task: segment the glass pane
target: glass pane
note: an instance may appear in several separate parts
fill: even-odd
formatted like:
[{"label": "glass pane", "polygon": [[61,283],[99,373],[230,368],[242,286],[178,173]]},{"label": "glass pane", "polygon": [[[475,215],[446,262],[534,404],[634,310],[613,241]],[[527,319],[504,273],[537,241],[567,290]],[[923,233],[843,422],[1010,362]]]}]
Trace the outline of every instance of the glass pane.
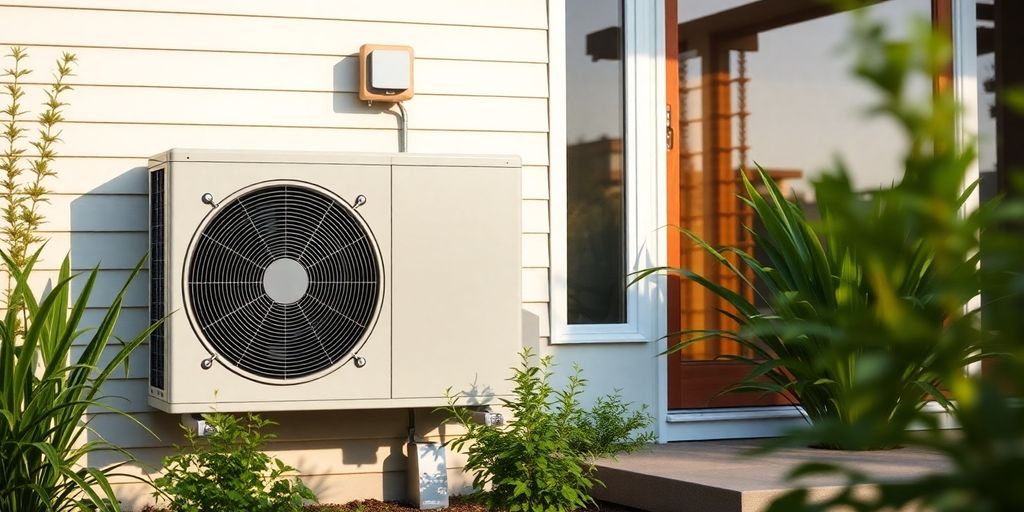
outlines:
[{"label": "glass pane", "polygon": [[[735,246],[759,254],[744,226],[757,227],[748,209],[738,200],[740,171],[751,171],[755,162],[763,166],[788,194],[799,197],[809,216],[815,216],[818,208],[809,182],[840,159],[847,165],[855,185],[864,190],[894,183],[902,174],[903,137],[890,121],[867,117],[865,112],[875,99],[874,91],[851,76],[852,56],[839,50],[851,26],[853,12],[827,14],[798,3],[730,0],[679,0],[680,129],[680,224],[716,246]],[[726,306],[696,285],[684,284],[679,323],[682,329],[731,328],[731,322],[717,311]],[[871,18],[885,20],[893,37],[906,37],[912,17],[929,18],[932,6],[930,0],[890,0],[867,8]],[[727,272],[718,272],[719,265],[708,260],[701,249],[684,242],[680,259],[685,266],[755,300],[757,294]],[[740,354],[739,346],[723,339],[689,346],[682,354],[683,361],[708,361],[722,354]],[[931,92],[931,80],[924,80],[911,86],[911,93],[925,99]]]},{"label": "glass pane", "polygon": [[615,0],[566,0],[567,177],[567,300],[569,324],[610,324],[626,322],[625,305],[625,245],[623,123],[623,59],[622,14],[620,2]]},{"label": "glass pane", "polygon": [[[1019,0],[980,0],[973,3],[976,16],[977,51],[976,72],[978,103],[979,168],[981,180],[980,193],[982,201],[1003,194],[1018,200],[1024,196],[1021,186],[1024,176],[1024,114],[1008,100],[1009,95],[1024,91],[1024,40],[1020,34],[1020,27],[1024,26],[1024,3]],[[982,293],[982,301],[987,303],[981,319],[986,322],[997,322],[1000,314],[1016,314],[1024,308],[1021,300],[999,300],[987,290]],[[1008,222],[985,231],[982,235],[982,248],[986,245],[989,236],[1020,236],[1020,222]],[[983,372],[990,371],[996,360],[985,360],[981,364]],[[983,258],[981,264],[987,266],[997,262]]]},{"label": "glass pane", "polygon": [[980,165],[983,178],[994,175],[998,186],[986,187],[988,192],[998,191],[1016,197],[1022,197],[1021,181],[1024,176],[1024,144],[1019,143],[1024,135],[1024,114],[1014,107],[1009,97],[1024,90],[1024,41],[1019,30],[1024,20],[1024,2],[1017,0],[986,0],[976,2],[977,32],[979,107]]},{"label": "glass pane", "polygon": [[995,53],[995,20],[992,0],[977,2],[978,24],[978,164],[981,169],[982,195],[991,198],[996,192],[996,64]]},{"label": "glass pane", "polygon": [[[841,158],[850,171],[854,183],[858,188],[867,189],[888,186],[901,177],[903,172],[902,158],[906,142],[892,121],[866,116],[866,109],[876,101],[875,92],[862,82],[851,77],[851,55],[837,50],[848,33],[852,13],[843,13],[761,33],[759,37],[757,51],[747,52],[748,70],[751,81],[748,86],[750,158],[766,168],[797,171],[801,175],[786,182],[813,209],[810,180],[832,166],[835,158]],[[930,0],[891,0],[869,8],[872,19],[886,20],[891,35],[896,38],[907,37],[911,18],[929,18],[931,9]],[[913,83],[910,94],[923,98],[930,96],[932,83]]]},{"label": "glass pane", "polygon": [[708,19],[709,15],[724,11],[750,3],[752,3],[752,0],[678,0],[678,21],[681,22],[693,20],[701,18]]}]

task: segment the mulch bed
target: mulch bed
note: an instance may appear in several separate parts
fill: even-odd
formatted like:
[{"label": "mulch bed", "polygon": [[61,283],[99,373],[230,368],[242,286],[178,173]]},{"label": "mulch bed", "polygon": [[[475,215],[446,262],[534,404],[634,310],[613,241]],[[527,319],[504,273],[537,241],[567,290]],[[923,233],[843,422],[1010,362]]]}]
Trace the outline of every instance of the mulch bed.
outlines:
[{"label": "mulch bed", "polygon": [[[384,502],[376,500],[360,500],[341,505],[325,504],[306,506],[305,511],[310,512],[405,512],[419,510],[409,506],[392,502]],[[459,498],[452,498],[449,508],[439,510],[450,512],[486,512],[486,508]],[[644,512],[640,510],[608,503],[599,502],[597,507],[589,508],[582,512]]]},{"label": "mulch bed", "polygon": [[[344,504],[324,504],[308,505],[303,508],[307,512],[401,512],[418,511],[419,509],[403,504],[395,502],[385,502],[371,499],[354,501]],[[468,502],[465,498],[453,497],[450,501],[450,506],[443,509],[434,509],[442,512],[487,512],[486,508],[480,505]],[[577,512],[646,512],[642,510],[610,503],[598,502],[596,506]],[[143,508],[140,512],[169,512],[169,509],[157,508],[150,505]]]}]

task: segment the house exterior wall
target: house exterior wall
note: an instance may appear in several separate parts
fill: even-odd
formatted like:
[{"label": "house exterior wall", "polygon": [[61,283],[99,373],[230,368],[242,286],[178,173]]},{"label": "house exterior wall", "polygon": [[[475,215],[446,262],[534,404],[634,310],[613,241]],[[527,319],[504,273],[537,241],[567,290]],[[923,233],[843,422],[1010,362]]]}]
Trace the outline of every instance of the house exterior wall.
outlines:
[{"label": "house exterior wall", "polygon": [[[37,281],[43,287],[70,250],[74,269],[100,268],[102,276],[85,324],[95,324],[134,264],[146,253],[148,224],[146,158],[171,147],[392,152],[398,150],[398,120],[381,105],[368,106],[356,99],[357,54],[363,43],[402,44],[414,47],[416,96],[409,101],[409,152],[515,154],[523,160],[523,307],[530,346],[555,357],[561,372],[579,362],[590,381],[588,399],[620,388],[628,399],[656,410],[654,343],[551,345],[550,340],[549,229],[549,4],[543,0],[460,0],[373,2],[320,2],[313,0],[186,0],[151,2],[124,0],[15,0],[0,7],[1,46],[27,46],[30,84],[47,84],[54,61],[65,49],[79,56],[66,109],[52,198],[45,211],[47,243]],[[280,423],[269,451],[300,470],[306,483],[327,503],[362,498],[400,499],[404,493],[405,442],[409,417],[406,409],[265,414]],[[110,441],[130,450],[151,470],[183,440],[177,418],[147,406],[147,356],[145,348],[133,355],[128,374],[108,384],[112,404],[130,413],[157,436],[108,411],[93,411],[92,427]],[[140,331],[147,324],[147,278],[143,275],[132,284],[118,331],[124,337]],[[418,433],[442,441],[454,431],[429,410],[416,410]],[[117,485],[128,507],[152,502],[144,485],[125,482]],[[467,489],[462,456],[449,453],[450,480],[454,492]],[[31,85],[23,104],[36,111],[43,100],[42,86]],[[91,457],[88,464],[101,465],[118,459],[109,453]],[[550,10],[565,9],[555,0]]]}]

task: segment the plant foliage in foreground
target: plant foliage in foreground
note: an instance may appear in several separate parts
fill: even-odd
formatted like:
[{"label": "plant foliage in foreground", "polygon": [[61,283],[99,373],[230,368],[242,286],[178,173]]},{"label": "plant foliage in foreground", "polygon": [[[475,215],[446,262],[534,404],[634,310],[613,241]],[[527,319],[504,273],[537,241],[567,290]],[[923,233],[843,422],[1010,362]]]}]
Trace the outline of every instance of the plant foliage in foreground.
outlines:
[{"label": "plant foliage in foreground", "polygon": [[490,510],[534,512],[568,512],[584,508],[594,503],[588,492],[598,482],[593,475],[592,458],[636,450],[654,440],[653,433],[644,431],[652,421],[644,411],[631,411],[618,394],[602,398],[589,413],[578,402],[586,383],[577,367],[563,390],[557,390],[550,384],[553,362],[550,356],[541,358],[538,364],[531,364],[531,352],[527,349],[521,353],[521,365],[513,370],[514,398],[501,400],[512,416],[504,427],[488,427],[474,423],[471,410],[456,405],[457,396],[449,395],[448,415],[466,429],[466,433],[448,442],[453,449],[467,452],[466,470],[473,474],[474,485],[479,491],[471,497],[483,504]]},{"label": "plant foliage in foreground", "polygon": [[[905,363],[927,357],[933,371],[948,385],[957,406],[950,411],[961,428],[953,433],[938,430],[936,416],[920,413],[895,421],[872,410],[853,426],[828,421],[789,436],[788,442],[853,442],[864,444],[912,446],[943,456],[950,468],[901,482],[876,482],[871,475],[834,464],[806,464],[793,470],[791,478],[829,473],[844,476],[851,487],[829,499],[817,502],[803,489],[794,490],[773,503],[772,512],[843,510],[894,510],[909,506],[919,510],[997,512],[1024,511],[1024,412],[1019,397],[1024,395],[1024,268],[1023,205],[1017,200],[992,200],[969,212],[961,211],[961,189],[974,159],[973,141],[957,141],[955,104],[949,91],[938,95],[932,101],[916,105],[905,98],[904,87],[912,78],[930,78],[949,64],[949,42],[922,22],[911,41],[889,41],[882,25],[860,18],[851,42],[857,58],[856,73],[876,90],[880,98],[873,111],[897,122],[909,140],[904,178],[891,189],[871,194],[866,200],[854,192],[844,171],[821,177],[815,185],[819,200],[830,205],[833,216],[826,235],[860,248],[853,256],[866,272],[869,289],[880,300],[862,315],[852,316],[836,327],[836,337],[869,332],[859,343],[864,351],[877,351],[871,365],[862,369],[868,385],[852,388],[854,398],[867,400],[901,378]],[[931,294],[925,303],[912,302],[899,295],[897,285],[914,257],[914,243],[919,240],[933,248]],[[993,355],[980,374],[963,371],[963,353],[974,348]],[[874,483],[878,493],[854,493],[853,484]],[[933,428],[922,432],[908,432],[905,427],[912,420]],[[935,317],[947,318],[942,326],[930,322]]]},{"label": "plant foliage in foreground", "polygon": [[271,457],[262,451],[266,442],[274,438],[273,434],[262,432],[265,428],[275,423],[250,412],[245,418],[215,412],[204,416],[213,432],[202,440],[190,429],[183,427],[189,443],[188,451],[164,458],[165,474],[154,481],[159,489],[153,496],[170,499],[170,509],[177,512],[210,512],[233,511],[262,512],[290,512],[303,510],[304,504],[316,501],[316,495],[297,478],[291,479],[286,476],[296,470],[277,459]]},{"label": "plant foliage in foreground", "polygon": [[[755,391],[780,394],[798,401],[811,422],[834,421],[846,425],[857,424],[864,414],[902,419],[913,415],[927,396],[943,397],[938,391],[940,381],[928,352],[901,361],[901,378],[888,383],[887,392],[864,396],[854,391],[859,387],[873,385],[864,378],[871,376],[863,370],[894,347],[861,343],[869,331],[844,331],[836,329],[850,319],[869,315],[885,298],[878,295],[869,282],[870,271],[858,256],[863,247],[826,233],[834,218],[828,201],[820,201],[823,229],[806,217],[799,203],[787,199],[763,169],[757,168],[762,191],[741,173],[747,196],[743,198],[762,227],[762,232],[748,227],[755,244],[766,256],[761,260],[735,246],[717,250],[692,232],[684,230],[687,236],[760,297],[767,307],[759,307],[745,296],[686,269],[651,268],[635,275],[638,280],[656,272],[677,272],[715,294],[732,309],[729,315],[738,325],[737,329],[689,330],[669,334],[682,340],[670,349],[677,350],[715,338],[732,339],[748,350],[751,356],[720,356],[750,364],[751,371],[727,391]],[[909,257],[890,277],[893,297],[929,315],[921,320],[933,327],[941,326],[946,319],[941,309],[924,307],[932,298],[932,246],[925,240],[909,238],[909,233],[894,242],[906,247]],[[977,346],[964,346],[958,356],[963,367],[976,359]],[[832,448],[873,448],[877,446],[853,443],[825,443]],[[875,204],[863,203],[868,218],[882,213]]]},{"label": "plant foliage in foreground", "polygon": [[147,339],[153,327],[147,329],[130,340],[117,345],[110,343],[127,288],[141,269],[142,261],[136,266],[95,329],[86,329],[80,324],[99,274],[96,269],[82,276],[80,293],[74,301],[70,301],[70,262],[66,257],[50,293],[38,300],[29,289],[29,277],[38,258],[38,251],[27,259],[25,266],[18,266],[5,252],[0,254],[15,283],[9,298],[13,304],[23,304],[26,320],[22,336],[17,333],[19,310],[8,308],[0,326],[0,509],[5,511],[119,510],[109,479],[123,463],[104,468],[88,467],[88,455],[99,450],[118,450],[131,460],[132,456],[112,445],[89,429],[90,418],[86,414],[89,407],[99,407],[128,416],[101,402],[101,385],[126,363],[129,354]]}]

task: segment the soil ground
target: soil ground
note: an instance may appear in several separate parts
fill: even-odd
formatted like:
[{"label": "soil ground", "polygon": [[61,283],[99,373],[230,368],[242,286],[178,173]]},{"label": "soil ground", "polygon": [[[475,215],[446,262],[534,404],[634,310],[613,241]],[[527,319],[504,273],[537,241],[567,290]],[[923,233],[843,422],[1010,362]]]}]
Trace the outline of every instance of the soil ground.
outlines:
[{"label": "soil ground", "polygon": [[[341,505],[325,504],[306,506],[306,512],[406,512],[419,510],[406,505],[391,502],[383,502],[376,500],[362,500]],[[459,498],[453,498],[448,508],[437,510],[445,512],[486,512],[486,508],[476,504],[469,503]],[[613,504],[599,502],[597,507],[593,507],[581,512],[644,512],[640,510]]]}]

